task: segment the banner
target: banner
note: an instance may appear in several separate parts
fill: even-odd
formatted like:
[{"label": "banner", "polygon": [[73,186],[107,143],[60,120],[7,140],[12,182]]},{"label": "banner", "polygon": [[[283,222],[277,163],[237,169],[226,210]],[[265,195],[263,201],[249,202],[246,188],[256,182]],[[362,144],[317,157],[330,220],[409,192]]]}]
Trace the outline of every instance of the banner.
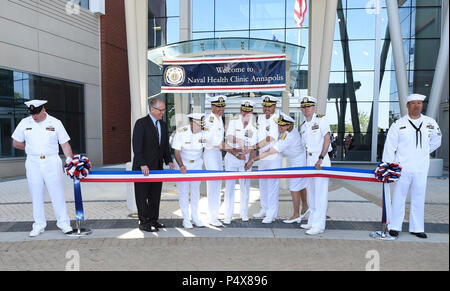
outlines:
[{"label": "banner", "polygon": [[286,55],[264,55],[262,56],[249,56],[219,57],[176,59],[168,59],[163,61],[163,72],[161,88],[161,93],[204,93],[227,92],[248,92],[271,91],[285,91],[286,87]]}]

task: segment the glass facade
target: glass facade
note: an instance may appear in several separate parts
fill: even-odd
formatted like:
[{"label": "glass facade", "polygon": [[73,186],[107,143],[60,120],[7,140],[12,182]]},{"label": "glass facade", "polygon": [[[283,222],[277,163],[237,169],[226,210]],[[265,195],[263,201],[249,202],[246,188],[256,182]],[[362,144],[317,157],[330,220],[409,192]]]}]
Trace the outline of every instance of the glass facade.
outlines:
[{"label": "glass facade", "polygon": [[[375,161],[380,159],[386,131],[389,127],[400,115],[396,81],[388,25],[386,1],[380,0],[381,7],[377,9],[373,8],[374,1],[348,0],[338,0],[326,114],[333,132],[333,146],[332,161]],[[238,38],[259,39],[284,43],[306,46],[305,53],[297,69],[300,76],[295,84],[291,84],[291,91],[297,89],[302,96],[307,95],[308,43],[309,17],[308,12],[302,28],[296,26],[293,15],[295,0],[192,0],[192,40]],[[440,43],[442,0],[403,0],[398,3],[403,40],[404,52],[410,92],[423,94],[429,96]],[[168,1],[149,1],[150,10],[155,12],[149,18],[149,48],[167,45],[179,41],[179,0],[174,0]],[[161,69],[153,64],[149,64],[149,97],[160,92]],[[377,148],[373,148],[372,132],[377,134],[378,143]],[[290,107],[297,120],[302,118],[298,112],[298,108]],[[168,102],[173,103],[173,97],[167,96]],[[377,105],[378,112],[373,111],[375,101]],[[308,11],[311,6],[308,0]]]},{"label": "glass facade", "polygon": [[[327,110],[327,114],[334,136],[334,146],[333,159],[341,161],[371,161],[372,151],[376,152],[376,160],[380,160],[387,130],[392,123],[400,117],[400,109],[398,99],[393,57],[391,51],[386,4],[385,1],[380,1],[381,5],[379,11],[367,6],[367,1],[347,0],[338,0],[338,4],[332,60]],[[418,93],[429,96],[440,43],[441,17],[441,1],[400,1],[399,12],[403,39],[404,53],[410,93]],[[377,126],[373,125],[374,116],[373,104],[378,99]],[[372,134],[374,130],[378,136],[377,149],[372,149]],[[375,34],[377,21],[379,25],[380,35]],[[375,72],[375,62],[380,63],[380,69]],[[378,55],[375,55],[377,45],[380,49]],[[376,75],[380,81],[376,84]],[[379,94],[375,96],[378,90]]]},{"label": "glass facade", "polygon": [[85,138],[84,90],[84,85],[56,79],[34,75],[28,73],[0,68],[0,158],[5,158],[25,156],[24,151],[13,149],[11,135],[15,128],[21,120],[29,115],[24,102],[28,100],[37,99],[49,100],[45,107],[48,113],[61,121],[65,127],[71,139],[70,143],[74,152],[79,153],[86,153]]}]

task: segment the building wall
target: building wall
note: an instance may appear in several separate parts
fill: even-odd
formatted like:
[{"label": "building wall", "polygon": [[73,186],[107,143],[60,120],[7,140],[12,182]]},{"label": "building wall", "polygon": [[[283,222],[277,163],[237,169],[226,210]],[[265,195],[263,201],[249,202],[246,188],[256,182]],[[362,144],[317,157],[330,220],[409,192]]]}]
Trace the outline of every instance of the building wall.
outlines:
[{"label": "building wall", "polygon": [[[101,113],[100,46],[100,22],[99,17],[81,7],[79,13],[66,13],[66,7],[67,1],[59,0],[1,0],[0,5],[0,66],[2,67],[75,82],[83,83],[85,88],[86,146],[87,155],[94,164],[103,164],[102,150]],[[24,158],[14,158],[7,161],[0,161],[0,177],[24,175]]]},{"label": "building wall", "polygon": [[102,109],[103,163],[108,164],[121,163],[130,161],[131,157],[131,140],[130,91],[128,71],[127,45],[124,6],[124,1],[106,1],[106,14],[101,17],[101,45],[102,55],[101,59],[102,73]]}]

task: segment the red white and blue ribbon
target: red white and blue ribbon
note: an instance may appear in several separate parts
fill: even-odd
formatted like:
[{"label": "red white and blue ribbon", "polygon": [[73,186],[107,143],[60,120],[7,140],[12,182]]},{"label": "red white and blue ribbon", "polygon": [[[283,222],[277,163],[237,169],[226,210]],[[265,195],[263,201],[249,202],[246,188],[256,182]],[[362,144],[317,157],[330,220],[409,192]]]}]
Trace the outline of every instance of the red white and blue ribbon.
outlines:
[{"label": "red white and blue ribbon", "polygon": [[324,167],[320,170],[316,170],[315,167],[298,167],[294,168],[287,168],[258,171],[245,172],[227,171],[189,170],[183,175],[179,170],[151,170],[149,175],[145,176],[139,171],[93,171],[85,178],[80,182],[169,182],[192,181],[224,180],[247,179],[263,179],[286,178],[309,178],[316,177],[340,179],[354,180],[372,182],[379,182],[374,176],[374,170],[354,169],[330,167]]}]

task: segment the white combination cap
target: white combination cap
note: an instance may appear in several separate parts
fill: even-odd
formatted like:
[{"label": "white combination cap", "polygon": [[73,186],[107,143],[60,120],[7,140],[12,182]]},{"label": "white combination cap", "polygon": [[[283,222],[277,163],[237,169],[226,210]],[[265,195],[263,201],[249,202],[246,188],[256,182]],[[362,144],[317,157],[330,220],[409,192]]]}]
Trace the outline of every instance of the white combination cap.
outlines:
[{"label": "white combination cap", "polygon": [[282,126],[287,125],[289,125],[295,123],[295,120],[293,118],[286,114],[282,112],[280,112],[280,115],[277,121],[277,124]]},{"label": "white combination cap", "polygon": [[301,108],[315,106],[317,102],[317,99],[311,96],[304,96],[299,99],[300,100]]},{"label": "white combination cap", "polygon": [[276,105],[276,104],[279,100],[279,98],[271,95],[265,95],[261,96],[261,101],[263,106],[269,106]]},{"label": "white combination cap", "polygon": [[42,110],[42,106],[49,101],[45,100],[33,99],[35,100],[31,100],[23,103],[28,107],[28,108],[31,114],[38,114]]},{"label": "white combination cap", "polygon": [[241,103],[241,110],[248,112],[254,111],[253,110],[254,104],[255,102],[251,100],[243,100]]},{"label": "white combination cap", "polygon": [[226,104],[227,97],[224,95],[217,95],[210,98],[210,103],[213,105],[220,107],[224,107]]}]

